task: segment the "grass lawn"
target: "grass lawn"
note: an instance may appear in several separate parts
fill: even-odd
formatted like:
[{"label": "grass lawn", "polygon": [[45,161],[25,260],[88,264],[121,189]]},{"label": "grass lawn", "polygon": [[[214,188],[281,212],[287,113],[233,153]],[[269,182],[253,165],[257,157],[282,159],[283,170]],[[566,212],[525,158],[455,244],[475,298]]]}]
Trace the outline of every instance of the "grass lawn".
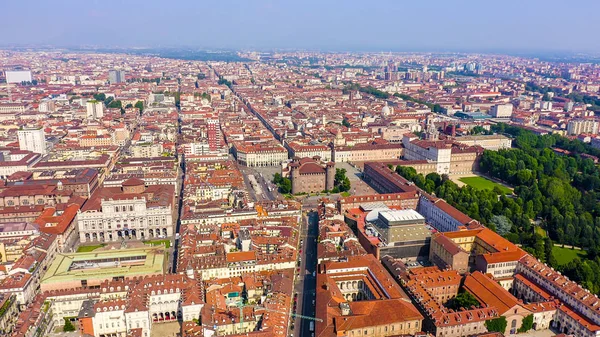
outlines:
[{"label": "grass lawn", "polygon": [[77,250],[78,254],[80,252],[89,252],[94,251],[94,250],[105,246],[105,244],[99,244],[97,245],[91,245],[79,246]]},{"label": "grass lawn", "polygon": [[144,244],[149,244],[155,246],[161,245],[165,245],[166,248],[170,248],[171,242],[169,239],[165,239],[163,240],[159,240],[143,241]]},{"label": "grass lawn", "polygon": [[563,248],[558,246],[554,246],[552,250],[555,258],[559,265],[564,265],[568,263],[577,257],[582,259],[586,257],[587,253],[582,250],[575,250],[568,248]]},{"label": "grass lawn", "polygon": [[546,232],[542,227],[536,226],[535,228],[535,232],[543,238],[547,237],[546,236]]},{"label": "grass lawn", "polygon": [[351,194],[348,192],[342,192],[339,194],[343,197],[349,197]]},{"label": "grass lawn", "polygon": [[506,194],[511,194],[512,192],[510,189],[504,186],[482,177],[477,176],[475,177],[467,177],[459,178],[460,181],[476,189],[482,190],[486,189],[489,190],[493,190],[497,186]]}]

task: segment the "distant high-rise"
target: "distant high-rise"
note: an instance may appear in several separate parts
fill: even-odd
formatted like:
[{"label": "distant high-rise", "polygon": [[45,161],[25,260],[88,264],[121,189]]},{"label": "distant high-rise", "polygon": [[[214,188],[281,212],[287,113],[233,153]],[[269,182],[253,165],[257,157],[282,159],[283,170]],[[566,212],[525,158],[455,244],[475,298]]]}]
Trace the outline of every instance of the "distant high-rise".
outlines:
[{"label": "distant high-rise", "polygon": [[25,128],[18,131],[19,146],[21,150],[31,151],[32,152],[42,154],[46,154],[46,144],[44,132],[43,128]]},{"label": "distant high-rise", "polygon": [[207,120],[208,131],[207,129],[207,136],[210,150],[213,151],[217,150],[220,145],[221,133],[219,120],[216,118],[211,118]]},{"label": "distant high-rise", "polygon": [[474,72],[476,68],[476,63],[469,62],[464,65],[464,70],[470,72]]},{"label": "distant high-rise", "polygon": [[90,119],[98,119],[103,117],[103,103],[99,101],[95,100],[90,100],[86,102],[87,110],[87,118]]},{"label": "distant high-rise", "polygon": [[110,69],[108,79],[109,77],[109,83],[112,84],[125,82],[125,75],[126,75],[125,71],[119,70],[111,70]]}]

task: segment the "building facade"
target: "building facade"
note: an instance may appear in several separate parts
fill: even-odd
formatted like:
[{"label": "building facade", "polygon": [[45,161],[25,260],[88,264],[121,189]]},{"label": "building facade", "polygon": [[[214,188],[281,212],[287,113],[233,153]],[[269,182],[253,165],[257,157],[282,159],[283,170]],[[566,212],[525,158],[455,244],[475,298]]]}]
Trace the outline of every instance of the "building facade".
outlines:
[{"label": "building facade", "polygon": [[95,192],[90,199],[78,213],[77,220],[79,231],[80,242],[109,242],[124,239],[134,239],[141,240],[155,238],[167,238],[173,236],[174,226],[174,185],[152,185],[147,187],[141,179],[133,178],[123,182],[121,187],[104,187]]},{"label": "building facade", "polygon": [[46,142],[43,128],[25,128],[18,131],[19,148],[22,150],[29,151],[43,155],[47,153],[46,146]]},{"label": "building facade", "polygon": [[497,118],[509,118],[512,116],[513,110],[513,105],[511,104],[497,104],[499,105],[495,105],[490,108],[490,113],[492,117]]},{"label": "building facade", "polygon": [[590,119],[576,119],[568,122],[567,128],[567,132],[569,135],[590,134],[598,134],[599,126],[598,120]]},{"label": "building facade", "polygon": [[108,74],[108,77],[110,84],[122,83],[126,81],[125,77],[126,73],[125,71],[121,70],[110,70]]},{"label": "building facade", "polygon": [[87,113],[87,118],[90,119],[99,119],[103,117],[103,102],[102,102],[95,100],[89,100],[91,101],[87,101],[86,105]]},{"label": "building facade", "polygon": [[311,158],[296,158],[289,165],[290,172],[289,173],[292,186],[292,194],[303,193],[317,193],[326,190],[331,190],[334,188],[335,164],[331,162],[323,163],[318,156]]}]

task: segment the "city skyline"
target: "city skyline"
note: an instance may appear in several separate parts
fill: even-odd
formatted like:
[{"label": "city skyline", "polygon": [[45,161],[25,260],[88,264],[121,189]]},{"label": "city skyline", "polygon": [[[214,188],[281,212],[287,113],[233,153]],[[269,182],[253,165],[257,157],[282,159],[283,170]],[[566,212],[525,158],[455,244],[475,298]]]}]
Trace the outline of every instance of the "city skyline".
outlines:
[{"label": "city skyline", "polygon": [[600,10],[600,3],[589,1],[574,1],[567,7],[557,1],[504,2],[501,7],[469,0],[451,4],[439,1],[407,2],[380,1],[367,7],[355,1],[321,3],[309,0],[298,4],[263,1],[246,2],[228,1],[211,4],[181,1],[173,5],[153,2],[129,1],[94,2],[92,6],[68,0],[57,3],[34,3],[27,1],[0,4],[3,13],[27,13],[28,22],[23,22],[23,15],[7,15],[0,23],[0,29],[12,32],[0,41],[0,45],[36,46],[175,47],[188,47],[210,49],[240,49],[267,50],[282,49],[332,51],[381,51],[513,53],[600,52],[593,34],[589,29],[590,15]]},{"label": "city skyline", "polygon": [[397,337],[600,337],[600,46],[591,26],[600,1],[577,0],[566,3],[550,0],[488,2],[467,0],[285,2],[262,0],[191,1],[115,0],[0,1],[0,129],[0,336],[15,337]]}]

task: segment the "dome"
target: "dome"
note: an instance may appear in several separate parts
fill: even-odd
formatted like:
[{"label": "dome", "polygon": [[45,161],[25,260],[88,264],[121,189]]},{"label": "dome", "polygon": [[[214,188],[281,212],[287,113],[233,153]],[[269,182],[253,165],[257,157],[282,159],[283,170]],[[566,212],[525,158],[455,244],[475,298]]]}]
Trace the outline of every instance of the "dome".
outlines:
[{"label": "dome", "polygon": [[391,112],[389,107],[386,102],[386,104],[382,109],[382,114],[385,116],[389,115]]}]

